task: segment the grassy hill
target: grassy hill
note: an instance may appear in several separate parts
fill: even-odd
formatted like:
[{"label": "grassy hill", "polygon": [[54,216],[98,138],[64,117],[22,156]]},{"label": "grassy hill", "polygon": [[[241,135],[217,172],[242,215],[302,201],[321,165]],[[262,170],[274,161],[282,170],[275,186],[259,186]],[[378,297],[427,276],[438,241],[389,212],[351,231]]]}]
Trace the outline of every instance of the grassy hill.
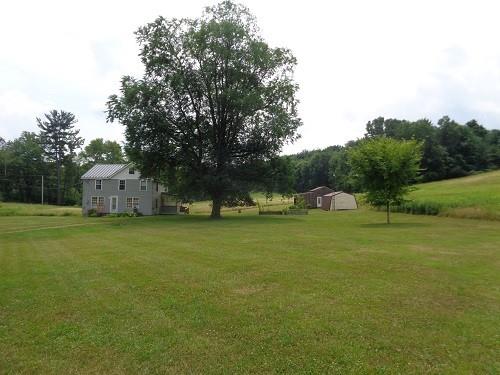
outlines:
[{"label": "grassy hill", "polygon": [[409,195],[412,201],[396,210],[404,212],[420,214],[436,214],[442,216],[446,216],[464,218],[472,218],[496,220],[500,220],[500,171],[494,171],[461,178],[447,180],[416,185],[417,189]]}]

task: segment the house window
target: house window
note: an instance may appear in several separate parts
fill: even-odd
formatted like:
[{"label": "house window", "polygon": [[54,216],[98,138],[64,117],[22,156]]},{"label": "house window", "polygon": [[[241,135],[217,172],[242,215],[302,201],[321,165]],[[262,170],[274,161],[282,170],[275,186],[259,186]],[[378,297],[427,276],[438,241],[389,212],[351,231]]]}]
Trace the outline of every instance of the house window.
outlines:
[{"label": "house window", "polygon": [[100,208],[100,209],[104,208],[104,197],[102,196],[92,196],[91,199],[91,208]]},{"label": "house window", "polygon": [[99,179],[98,181],[96,178],[95,183],[95,190],[102,190],[102,180]]},{"label": "house window", "polygon": [[126,203],[126,207],[130,209],[138,209],[139,207],[139,198],[135,197],[127,197]]},{"label": "house window", "polygon": [[134,167],[130,167],[129,170],[129,174],[133,174],[132,175],[136,172],[135,171]]},{"label": "house window", "polygon": [[321,207],[322,205],[322,197],[317,197],[317,207]]},{"label": "house window", "polygon": [[126,183],[125,180],[119,180],[119,190],[120,190],[124,191],[126,187]]},{"label": "house window", "polygon": [[140,190],[143,191],[147,191],[147,180],[140,180]]}]

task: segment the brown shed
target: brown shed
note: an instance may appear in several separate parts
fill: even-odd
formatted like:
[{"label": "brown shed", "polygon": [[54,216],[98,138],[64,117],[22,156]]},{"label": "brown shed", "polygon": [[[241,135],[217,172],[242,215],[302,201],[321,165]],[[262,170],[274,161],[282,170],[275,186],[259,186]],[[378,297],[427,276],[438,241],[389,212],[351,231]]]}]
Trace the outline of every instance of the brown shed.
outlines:
[{"label": "brown shed", "polygon": [[303,197],[308,208],[317,208],[315,207],[321,208],[322,206],[323,196],[326,194],[333,193],[334,191],[328,187],[324,186],[322,186],[312,189],[307,192],[296,195]]}]

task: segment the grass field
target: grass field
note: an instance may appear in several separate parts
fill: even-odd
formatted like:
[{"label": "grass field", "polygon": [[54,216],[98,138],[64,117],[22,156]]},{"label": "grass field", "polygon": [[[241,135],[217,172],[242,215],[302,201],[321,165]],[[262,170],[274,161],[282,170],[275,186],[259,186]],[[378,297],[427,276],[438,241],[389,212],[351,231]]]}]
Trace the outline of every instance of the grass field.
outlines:
[{"label": "grass field", "polygon": [[[265,193],[255,192],[252,195],[253,200],[258,204],[264,205],[268,208],[279,209],[283,209],[288,207],[293,204],[293,198],[284,198],[278,194],[274,194],[271,200],[266,200]],[[196,214],[209,214],[211,211],[211,201],[197,201],[190,205],[190,212]],[[249,206],[251,207],[223,207],[222,210],[223,213],[250,210],[256,210],[256,207]]]},{"label": "grass field", "polygon": [[239,213],[229,213],[220,221],[209,221],[205,215],[128,218],[37,217],[0,217],[0,373],[86,374],[191,373],[401,373],[496,374],[500,369],[498,345],[500,338],[500,222],[394,214],[394,225],[384,225],[384,213],[371,211],[327,212],[312,210],[308,216],[260,217],[250,210]]},{"label": "grass field", "polygon": [[82,212],[81,207],[71,207],[50,205],[13,203],[0,202],[0,216],[81,216]]},{"label": "grass field", "polygon": [[461,178],[447,180],[417,185],[417,190],[411,193],[409,198],[414,201],[406,205],[409,210],[413,209],[418,213],[424,213],[428,210],[431,214],[438,214],[442,216],[446,216],[462,218],[474,218],[481,219],[500,220],[500,171],[494,171]]}]

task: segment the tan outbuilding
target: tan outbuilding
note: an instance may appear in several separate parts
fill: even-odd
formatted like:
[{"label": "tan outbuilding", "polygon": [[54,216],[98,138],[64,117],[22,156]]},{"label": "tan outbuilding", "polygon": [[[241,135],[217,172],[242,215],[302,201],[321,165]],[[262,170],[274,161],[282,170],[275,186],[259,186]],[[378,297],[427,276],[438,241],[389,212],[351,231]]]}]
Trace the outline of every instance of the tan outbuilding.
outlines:
[{"label": "tan outbuilding", "polygon": [[350,194],[340,191],[334,192],[323,195],[321,201],[321,208],[328,211],[347,210],[357,209],[358,208],[356,200],[354,196]]}]

